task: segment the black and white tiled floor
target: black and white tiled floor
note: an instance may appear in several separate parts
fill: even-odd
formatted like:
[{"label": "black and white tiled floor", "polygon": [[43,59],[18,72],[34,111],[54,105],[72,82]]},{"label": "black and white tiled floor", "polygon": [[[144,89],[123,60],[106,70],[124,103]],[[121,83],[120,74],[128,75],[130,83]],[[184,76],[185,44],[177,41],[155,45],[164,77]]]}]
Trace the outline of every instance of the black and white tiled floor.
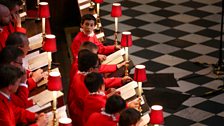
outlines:
[{"label": "black and white tiled floor", "polygon": [[[176,81],[180,87],[168,87],[169,89],[196,96],[215,89],[224,83],[220,80],[217,80],[215,74],[209,72],[213,69],[210,67],[207,68],[198,66],[192,63],[197,61],[212,64],[218,63],[218,55],[221,15],[221,0],[125,0],[121,1],[117,0],[116,2],[121,2],[122,4],[123,15],[119,19],[119,32],[126,31],[131,31],[133,36],[133,45],[129,50],[130,56],[134,63],[135,64],[142,64],[146,65],[147,73],[174,73],[174,75],[177,80],[183,77],[203,74],[204,76],[183,80]],[[191,97],[187,100],[176,110],[168,110],[164,109],[165,121],[165,126],[224,126],[224,93],[218,95],[207,97]],[[105,33],[107,37],[107,41],[113,41],[114,20],[110,15],[111,7],[114,0],[105,0],[101,7],[101,18]]]}]

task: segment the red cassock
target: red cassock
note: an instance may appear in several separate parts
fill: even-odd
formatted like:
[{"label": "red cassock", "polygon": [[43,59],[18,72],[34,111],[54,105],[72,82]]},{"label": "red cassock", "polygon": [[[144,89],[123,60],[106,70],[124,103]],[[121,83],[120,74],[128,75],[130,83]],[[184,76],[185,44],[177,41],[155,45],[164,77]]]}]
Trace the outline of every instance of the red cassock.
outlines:
[{"label": "red cassock", "polygon": [[[17,126],[15,125],[19,123],[26,124],[35,122],[35,113],[30,112],[24,109],[17,107],[4,96],[0,93],[0,122],[1,126]],[[34,126],[38,126],[35,124],[31,125]]]},{"label": "red cassock", "polygon": [[[69,111],[72,121],[73,125],[78,126],[83,126],[82,120],[84,107],[84,101],[86,97],[89,93],[87,88],[85,87],[84,80],[85,76],[83,73],[77,72],[74,76],[70,84],[68,94],[68,100],[67,98]],[[121,78],[106,78],[104,79],[105,85],[105,87],[108,88],[114,87],[118,87],[122,85],[121,80]]]},{"label": "red cassock", "polygon": [[110,116],[104,115],[100,113],[93,113],[89,118],[85,125],[86,126],[117,126],[117,120],[115,120]]},{"label": "red cassock", "polygon": [[14,27],[12,23],[11,23],[7,26],[3,27],[3,31],[1,32],[0,33],[0,52],[6,45],[6,43],[5,43],[9,35],[10,34],[14,32],[19,32],[26,33],[26,29],[19,27]]},{"label": "red cassock", "polygon": [[95,112],[101,112],[102,108],[105,108],[107,97],[107,96],[99,94],[92,94],[91,96],[91,94],[87,96],[84,102],[84,108],[83,115],[84,123],[87,122],[88,119],[91,114]]},{"label": "red cassock", "polygon": [[111,46],[104,46],[97,38],[95,34],[92,36],[85,35],[83,32],[79,32],[74,39],[71,45],[71,49],[73,57],[73,58],[77,56],[79,51],[79,49],[82,43],[86,41],[88,41],[92,42],[98,46],[98,53],[101,54],[107,55],[115,51],[115,47],[113,45]]},{"label": "red cassock", "polygon": [[88,94],[89,93],[87,88],[85,86],[84,81],[85,75],[77,72],[74,76],[74,77],[71,82],[69,87],[68,96],[68,100],[67,98],[68,103],[69,113],[72,120],[73,125],[76,126],[83,126],[82,116],[84,108],[84,99]]},{"label": "red cassock", "polygon": [[29,94],[29,92],[28,88],[27,88],[24,86],[19,86],[19,87],[16,93],[12,94],[11,95],[11,100],[14,105],[22,108],[27,108],[32,106],[33,105],[33,101],[32,100],[28,100]]}]

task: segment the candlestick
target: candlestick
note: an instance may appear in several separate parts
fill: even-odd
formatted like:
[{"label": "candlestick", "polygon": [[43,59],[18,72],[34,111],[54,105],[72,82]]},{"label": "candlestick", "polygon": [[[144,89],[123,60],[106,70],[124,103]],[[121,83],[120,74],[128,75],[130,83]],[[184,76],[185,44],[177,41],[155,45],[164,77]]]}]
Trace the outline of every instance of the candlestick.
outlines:
[{"label": "candlestick", "polygon": [[57,107],[57,91],[53,91],[53,126],[57,126],[58,124],[56,115],[57,115],[56,109]]},{"label": "candlestick", "polygon": [[50,73],[51,67],[52,57],[52,53],[51,52],[47,52],[48,56],[48,73]]},{"label": "candlestick", "polygon": [[46,35],[45,30],[45,25],[46,19],[44,18],[42,18],[42,35],[44,39],[45,37],[45,33]]}]

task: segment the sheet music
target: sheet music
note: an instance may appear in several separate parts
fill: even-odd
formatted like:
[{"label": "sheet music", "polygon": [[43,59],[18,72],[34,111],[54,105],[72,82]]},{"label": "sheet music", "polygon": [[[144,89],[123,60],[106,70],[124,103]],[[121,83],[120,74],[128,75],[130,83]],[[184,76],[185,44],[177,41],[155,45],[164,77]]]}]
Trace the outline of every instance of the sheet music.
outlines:
[{"label": "sheet music", "polygon": [[[56,110],[57,112],[57,119],[61,118],[65,117],[64,118],[68,117],[66,111],[66,105],[65,105],[61,107]],[[53,123],[52,119],[53,121],[53,115],[52,111],[47,113],[49,121],[48,124],[48,126],[53,126],[52,122]]]},{"label": "sheet music", "polygon": [[118,91],[121,93],[121,97],[126,100],[126,99],[130,98],[135,95],[136,95],[136,93],[135,89],[137,86],[137,82],[134,81],[130,82],[127,84],[115,90]]},{"label": "sheet music", "polygon": [[124,55],[125,51],[124,52],[124,48],[121,49],[107,56],[106,60],[101,63],[103,64],[107,64],[112,61],[116,59],[117,58],[118,58],[123,55]]},{"label": "sheet music", "polygon": [[148,112],[147,114],[146,114],[141,117],[141,122],[140,120],[139,126],[147,126],[147,125],[150,121],[150,117]]},{"label": "sheet music", "polygon": [[105,36],[104,32],[100,32],[102,33],[96,34],[97,39],[101,38]]},{"label": "sheet music", "polygon": [[47,52],[44,52],[40,54],[39,55],[28,60],[29,68],[31,71],[35,70],[44,66],[48,65],[48,56]]},{"label": "sheet music", "polygon": [[88,0],[78,0],[78,3],[81,4],[81,3],[88,2]]},{"label": "sheet music", "polygon": [[42,110],[51,106],[51,103],[48,103],[44,105],[40,107],[41,106],[35,105],[30,107],[25,110],[27,110],[31,112],[37,112]]},{"label": "sheet music", "polygon": [[80,6],[80,10],[82,10],[87,8],[91,6],[91,4],[89,3],[85,4]]},{"label": "sheet music", "polygon": [[43,39],[42,37],[42,33],[38,33],[40,34],[37,34],[29,38],[28,37],[29,43],[30,51],[38,48],[42,47],[42,43]]},{"label": "sheet music", "polygon": [[[53,92],[48,90],[45,90],[40,93],[36,95],[31,98],[38,106],[42,106],[52,101],[53,101]],[[62,96],[64,94],[60,91],[57,91],[57,98]]]}]

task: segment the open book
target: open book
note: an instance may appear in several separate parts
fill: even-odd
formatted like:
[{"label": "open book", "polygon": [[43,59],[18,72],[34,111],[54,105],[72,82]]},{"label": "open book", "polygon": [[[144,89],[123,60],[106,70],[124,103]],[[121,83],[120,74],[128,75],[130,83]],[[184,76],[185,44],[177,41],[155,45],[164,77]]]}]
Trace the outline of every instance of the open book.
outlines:
[{"label": "open book", "polygon": [[29,38],[28,37],[30,50],[28,51],[31,51],[35,49],[41,48],[42,46],[43,36],[42,38],[42,33],[40,33],[38,34],[33,36]]},{"label": "open book", "polygon": [[125,100],[126,100],[134,96],[135,94],[136,96],[136,92],[135,89],[137,86],[137,82],[133,81],[132,81],[127,84],[115,90],[118,91],[121,93],[121,97]]},{"label": "open book", "polygon": [[42,52],[44,53],[41,53],[37,55],[36,56],[29,59],[28,61],[29,69],[32,71],[45,66],[48,65],[48,56],[47,52]]},{"label": "open book", "polygon": [[[52,101],[53,101],[53,92],[48,90],[45,90],[40,93],[29,98],[30,99],[32,99],[38,106],[42,106]],[[57,91],[57,98],[63,96],[63,93],[61,91]]]},{"label": "open book", "polygon": [[125,53],[124,48],[121,49],[107,56],[106,60],[101,63],[104,64],[117,64],[123,61],[124,59],[123,60],[123,56]]}]

